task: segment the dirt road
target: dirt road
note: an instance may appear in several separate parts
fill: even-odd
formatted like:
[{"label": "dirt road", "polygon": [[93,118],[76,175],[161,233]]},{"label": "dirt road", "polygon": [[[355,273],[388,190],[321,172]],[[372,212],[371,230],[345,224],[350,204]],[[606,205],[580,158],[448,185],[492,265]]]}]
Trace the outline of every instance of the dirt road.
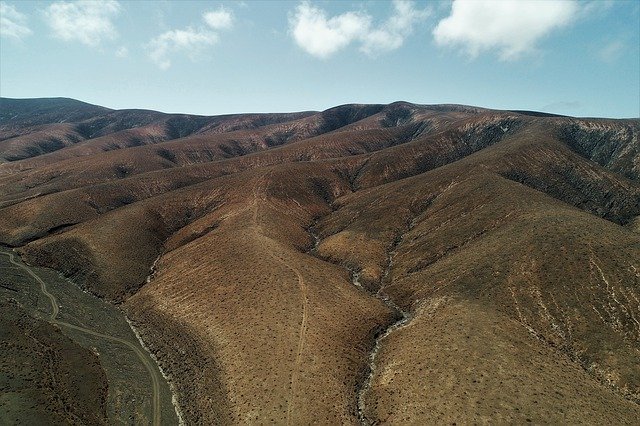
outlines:
[{"label": "dirt road", "polygon": [[57,320],[57,316],[59,312],[59,306],[56,297],[48,291],[46,284],[30,267],[21,263],[15,261],[13,253],[0,253],[9,257],[9,261],[14,265],[24,271],[39,283],[41,292],[49,299],[51,307],[51,313],[48,320],[53,324],[82,332],[97,337],[124,345],[133,351],[148,371],[152,380],[153,394],[152,403],[153,417],[153,426],[160,426],[161,422],[160,382],[159,373],[149,358],[134,342],[117,337],[108,335],[83,327]]}]

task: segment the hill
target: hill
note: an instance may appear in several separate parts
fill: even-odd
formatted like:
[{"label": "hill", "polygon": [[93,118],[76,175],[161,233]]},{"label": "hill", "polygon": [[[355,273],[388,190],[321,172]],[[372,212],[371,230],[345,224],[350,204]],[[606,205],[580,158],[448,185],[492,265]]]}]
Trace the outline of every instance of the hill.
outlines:
[{"label": "hill", "polygon": [[402,102],[385,105],[343,105],[321,112],[204,117],[136,110],[112,111],[68,100],[53,108],[50,100],[0,101],[0,243],[16,248],[28,262],[60,270],[82,288],[123,308],[174,385],[183,417],[188,424],[266,423],[375,423],[504,422],[634,424],[640,413],[640,236],[637,225],[640,217],[640,120],[585,119],[522,111],[500,111],[457,105],[418,105]]}]

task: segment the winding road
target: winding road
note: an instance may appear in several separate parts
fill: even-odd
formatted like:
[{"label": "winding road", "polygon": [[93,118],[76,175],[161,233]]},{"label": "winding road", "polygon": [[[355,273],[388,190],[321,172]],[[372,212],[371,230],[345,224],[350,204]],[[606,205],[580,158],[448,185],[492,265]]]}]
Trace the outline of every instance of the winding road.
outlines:
[{"label": "winding road", "polygon": [[148,371],[152,380],[153,392],[152,404],[153,416],[153,426],[160,426],[161,422],[160,382],[159,373],[150,359],[134,342],[117,337],[108,335],[83,327],[57,320],[57,316],[59,312],[59,306],[55,296],[48,291],[46,284],[40,277],[27,266],[21,263],[16,262],[13,253],[0,253],[9,257],[9,261],[14,265],[23,270],[39,283],[41,292],[49,299],[51,307],[51,313],[49,317],[49,322],[64,327],[82,332],[97,337],[124,345],[133,351]]}]

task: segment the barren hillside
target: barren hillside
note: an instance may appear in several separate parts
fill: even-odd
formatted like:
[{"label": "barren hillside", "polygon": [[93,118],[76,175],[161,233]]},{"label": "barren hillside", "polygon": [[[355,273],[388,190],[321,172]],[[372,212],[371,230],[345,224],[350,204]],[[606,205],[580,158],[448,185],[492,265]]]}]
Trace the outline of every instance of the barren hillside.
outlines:
[{"label": "barren hillside", "polygon": [[186,424],[407,424],[504,422],[636,424],[640,414],[640,120],[576,118],[452,105],[418,105],[401,102],[385,105],[344,105],[320,112],[203,117],[138,110],[115,111],[67,99],[23,100],[2,99],[0,117],[0,244],[16,248],[28,263],[57,269],[82,288],[124,309],[173,385]]}]

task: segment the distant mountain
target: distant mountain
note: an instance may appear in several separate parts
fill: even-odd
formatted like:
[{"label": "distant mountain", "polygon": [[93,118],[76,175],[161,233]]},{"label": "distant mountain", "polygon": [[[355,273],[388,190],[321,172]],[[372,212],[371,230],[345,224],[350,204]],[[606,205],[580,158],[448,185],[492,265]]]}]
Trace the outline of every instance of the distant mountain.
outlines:
[{"label": "distant mountain", "polygon": [[387,105],[342,105],[325,111],[282,114],[242,114],[208,117],[135,110],[116,111],[66,99],[0,100],[0,243],[17,248],[27,262],[60,270],[83,289],[122,306],[176,389],[178,403],[187,424],[265,423],[390,424],[477,423],[598,423],[635,424],[640,416],[640,190],[640,120],[587,119],[524,111],[501,111],[458,105],[417,105],[401,101]]},{"label": "distant mountain", "polygon": [[0,128],[4,130],[5,127],[22,127],[67,122],[74,122],[83,120],[112,111],[107,108],[90,104],[76,100],[67,98],[46,98],[24,99],[0,98]]}]

